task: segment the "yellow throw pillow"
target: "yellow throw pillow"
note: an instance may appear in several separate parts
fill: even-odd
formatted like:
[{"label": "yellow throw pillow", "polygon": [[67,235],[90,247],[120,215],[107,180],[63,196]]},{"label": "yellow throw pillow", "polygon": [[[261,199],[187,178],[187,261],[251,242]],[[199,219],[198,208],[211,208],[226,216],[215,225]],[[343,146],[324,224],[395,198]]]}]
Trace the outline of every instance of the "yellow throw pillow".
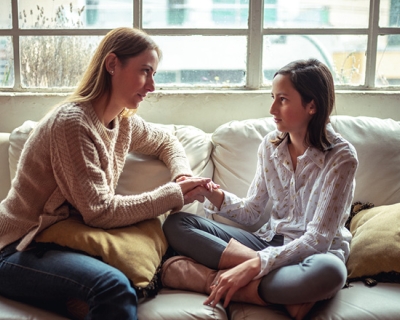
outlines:
[{"label": "yellow throw pillow", "polygon": [[123,272],[132,282],[135,287],[139,290],[146,291],[151,291],[155,289],[155,275],[168,246],[167,241],[162,230],[162,224],[165,219],[164,215],[154,219],[146,220],[131,226],[106,230],[99,228],[95,228],[85,225],[81,217],[76,216],[72,216],[67,219],[59,222],[51,226],[36,236],[35,240],[38,242],[57,243],[56,244],[85,252],[90,255],[95,257],[99,257],[105,262]]},{"label": "yellow throw pillow", "polygon": [[351,222],[350,229],[353,236],[350,246],[350,255],[347,262],[348,276],[349,279],[354,279],[366,277],[371,277],[383,273],[400,273],[400,203],[396,204],[376,207],[370,209],[362,210],[353,217]]}]

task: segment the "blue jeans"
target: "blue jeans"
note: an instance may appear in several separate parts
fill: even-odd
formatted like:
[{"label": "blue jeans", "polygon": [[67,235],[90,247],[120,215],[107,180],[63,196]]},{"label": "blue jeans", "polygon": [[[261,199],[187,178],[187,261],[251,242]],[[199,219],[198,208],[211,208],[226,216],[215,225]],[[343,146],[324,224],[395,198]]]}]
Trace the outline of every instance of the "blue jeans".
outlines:
[{"label": "blue jeans", "polygon": [[115,268],[93,257],[61,247],[53,245],[32,243],[25,251],[21,252],[16,251],[17,243],[13,243],[0,251],[0,294],[11,299],[27,302],[36,302],[40,304],[48,304],[66,301],[70,299],[77,299],[86,302],[89,307],[89,312],[84,319],[121,319],[126,320],[137,319],[137,305],[138,301],[136,292],[125,275]]}]

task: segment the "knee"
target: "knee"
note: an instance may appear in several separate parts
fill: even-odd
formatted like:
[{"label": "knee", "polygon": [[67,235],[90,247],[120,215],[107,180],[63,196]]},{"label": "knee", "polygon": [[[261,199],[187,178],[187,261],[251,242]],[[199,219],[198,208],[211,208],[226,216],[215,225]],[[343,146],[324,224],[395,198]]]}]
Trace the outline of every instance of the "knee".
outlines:
[{"label": "knee", "polygon": [[119,270],[114,268],[110,268],[107,272],[104,273],[100,279],[98,279],[99,286],[97,289],[96,295],[102,297],[107,295],[107,299],[112,299],[116,298],[129,300],[133,305],[137,305],[137,297],[136,290],[132,287],[131,283],[127,277]]},{"label": "knee", "polygon": [[128,278],[123,273],[116,269],[110,268],[106,273],[105,271],[98,280],[98,284],[92,294],[92,295],[88,301],[89,311],[87,318],[94,319],[109,319],[113,318],[124,319],[137,319],[137,311],[138,299],[136,291],[132,286]]},{"label": "knee", "polygon": [[318,254],[320,255],[315,255],[305,260],[306,263],[308,259],[314,259],[313,263],[314,267],[314,272],[312,272],[313,276],[318,279],[317,282],[318,283],[327,289],[327,295],[333,295],[343,287],[346,281],[347,277],[347,270],[345,264],[337,257],[331,254]]},{"label": "knee", "polygon": [[324,271],[326,276],[332,279],[332,282],[337,284],[340,288],[345,284],[347,276],[347,270],[345,264],[337,257],[331,254],[326,254],[324,267]]},{"label": "knee", "polygon": [[163,225],[163,229],[165,236],[166,234],[167,239],[169,239],[171,235],[176,234],[176,233],[180,228],[181,222],[182,222],[184,218],[188,216],[188,213],[184,212],[178,212],[176,213],[170,214],[164,222]]}]

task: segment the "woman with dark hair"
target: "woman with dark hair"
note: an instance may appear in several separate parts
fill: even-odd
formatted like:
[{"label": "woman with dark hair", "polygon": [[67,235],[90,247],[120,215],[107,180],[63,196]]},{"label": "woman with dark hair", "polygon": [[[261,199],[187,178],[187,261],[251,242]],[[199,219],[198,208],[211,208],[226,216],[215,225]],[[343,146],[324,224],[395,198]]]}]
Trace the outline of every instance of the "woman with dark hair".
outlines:
[{"label": "woman with dark hair", "polygon": [[[13,299],[44,304],[56,301],[82,301],[87,308],[86,319],[137,319],[137,293],[123,273],[98,259],[82,253],[56,246],[44,247],[34,241],[36,235],[52,225],[73,215],[79,215],[88,226],[106,229],[128,226],[143,220],[154,218],[170,210],[179,211],[185,203],[204,199],[202,195],[186,193],[200,185],[207,186],[211,179],[189,177],[192,173],[183,148],[175,137],[149,124],[134,113],[147,94],[155,89],[154,77],[161,54],[160,49],[146,33],[132,28],[119,28],[109,32],[103,39],[93,57],[76,91],[63,103],[58,106],[43,119],[33,131],[24,146],[14,181],[8,195],[0,204],[0,294]],[[157,156],[170,169],[172,181],[152,191],[137,195],[115,195],[115,189],[124,165],[126,156],[131,151]]]},{"label": "woman with dark hair", "polygon": [[[350,233],[344,226],[349,215],[355,187],[355,174],[358,162],[354,147],[334,131],[329,119],[335,99],[333,78],[328,68],[316,59],[292,62],[278,71],[274,76],[272,87],[272,104],[270,110],[278,129],[265,136],[259,148],[257,170],[246,197],[242,199],[222,189],[203,189],[203,194],[207,199],[204,204],[206,215],[217,214],[245,226],[254,225],[264,214],[269,216],[269,221],[254,233],[195,215],[180,213],[169,217],[164,224],[164,231],[171,246],[179,255],[166,260],[162,272],[162,284],[169,287],[203,292],[209,295],[204,304],[215,306],[222,298],[225,308],[231,300],[264,305],[271,303],[285,305],[293,319],[302,319],[309,311],[316,301],[331,298],[344,285],[347,275],[345,262],[349,254]],[[272,201],[272,212],[266,212],[267,201]]]}]

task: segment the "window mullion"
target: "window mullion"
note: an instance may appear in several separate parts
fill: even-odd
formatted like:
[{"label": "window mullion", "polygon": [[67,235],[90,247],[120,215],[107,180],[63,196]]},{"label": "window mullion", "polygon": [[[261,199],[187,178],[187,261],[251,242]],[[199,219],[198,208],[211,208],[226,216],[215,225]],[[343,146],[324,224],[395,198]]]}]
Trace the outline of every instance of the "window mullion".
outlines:
[{"label": "window mullion", "polygon": [[377,58],[377,48],[379,29],[379,18],[380,0],[370,0],[369,24],[368,33],[367,51],[366,60],[366,71],[365,86],[370,88],[375,87],[376,66]]},{"label": "window mullion", "polygon": [[14,68],[14,90],[19,90],[21,87],[21,82],[20,59],[20,37],[18,25],[18,0],[12,0],[12,36],[13,48],[13,52],[14,62],[13,60]]},{"label": "window mullion", "polygon": [[133,2],[133,26],[136,28],[142,29],[142,23],[143,19],[142,15],[143,11],[142,10],[143,6],[142,4],[143,0],[132,0]]},{"label": "window mullion", "polygon": [[257,89],[261,87],[262,83],[263,76],[262,71],[262,53],[263,39],[262,35],[263,23],[263,15],[264,11],[263,8],[264,0],[250,0],[249,3],[248,36],[247,61],[247,81],[246,86],[250,89]]}]

